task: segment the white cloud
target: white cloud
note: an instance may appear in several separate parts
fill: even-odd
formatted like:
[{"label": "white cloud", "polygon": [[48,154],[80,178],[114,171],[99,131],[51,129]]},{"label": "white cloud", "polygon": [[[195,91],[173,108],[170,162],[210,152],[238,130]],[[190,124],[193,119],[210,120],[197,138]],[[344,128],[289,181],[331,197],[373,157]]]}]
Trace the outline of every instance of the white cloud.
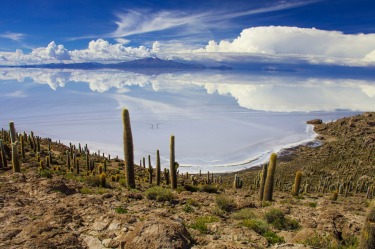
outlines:
[{"label": "white cloud", "polygon": [[69,53],[67,49],[65,49],[63,45],[58,45],[53,41],[51,42],[50,42],[46,48],[38,48],[33,50],[31,54],[34,57],[42,59],[55,60],[53,59],[60,60],[69,60],[71,59]]},{"label": "white cloud", "polygon": [[84,61],[101,61],[106,60],[111,61],[128,60],[132,60],[142,58],[149,57],[151,54],[149,49],[143,46],[137,47],[127,47],[122,44],[110,44],[109,42],[102,39],[97,39],[99,40],[94,40],[90,42],[87,49],[70,51],[70,54],[73,60]]},{"label": "white cloud", "polygon": [[338,31],[328,31],[311,28],[305,28],[278,26],[269,26],[265,27],[256,27],[245,29],[241,32],[240,36],[232,41],[223,40],[219,42],[209,41],[206,47],[203,49],[196,50],[196,52],[223,53],[258,54],[269,54],[279,56],[287,55],[294,57],[304,57],[312,61],[320,62],[331,63],[344,59],[352,59],[364,61],[375,61],[375,34],[344,34]]},{"label": "white cloud", "polygon": [[15,41],[21,41],[23,38],[24,40],[25,34],[19,33],[7,32],[5,33],[0,34],[0,37],[3,38],[9,39]]},{"label": "white cloud", "polygon": [[294,1],[290,2],[282,1],[270,5],[266,7],[244,9],[239,6],[235,6],[230,9],[226,6],[221,10],[219,6],[215,11],[210,11],[190,13],[173,10],[163,10],[155,12],[152,12],[148,10],[127,10],[116,13],[117,21],[114,21],[118,28],[112,33],[108,35],[111,37],[125,37],[134,35],[173,29],[178,28],[179,32],[174,33],[171,37],[179,37],[188,34],[207,34],[207,27],[216,28],[220,22],[220,28],[224,28],[224,20],[245,16],[282,10],[299,7],[317,2],[317,0],[311,0],[309,1]]},{"label": "white cloud", "polygon": [[130,43],[131,41],[127,39],[123,38],[115,38],[115,41],[120,44],[125,45]]}]

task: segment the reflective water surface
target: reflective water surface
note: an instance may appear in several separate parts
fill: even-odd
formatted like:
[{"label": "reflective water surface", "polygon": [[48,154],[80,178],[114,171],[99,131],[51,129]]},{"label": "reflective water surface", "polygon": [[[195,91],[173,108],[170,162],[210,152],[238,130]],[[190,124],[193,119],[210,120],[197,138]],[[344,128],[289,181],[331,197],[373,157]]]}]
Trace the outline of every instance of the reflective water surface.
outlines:
[{"label": "reflective water surface", "polygon": [[14,120],[18,131],[34,131],[37,135],[44,136],[67,143],[87,143],[91,150],[96,150],[123,158],[121,109],[125,107],[130,111],[134,142],[136,163],[143,157],[154,156],[159,148],[164,168],[168,165],[170,135],[174,134],[176,138],[176,159],[182,166],[179,171],[196,172],[200,170],[214,172],[232,171],[250,167],[266,160],[269,154],[282,148],[310,140],[316,135],[306,123],[308,119],[319,118],[328,121],[366,111],[375,111],[375,79],[357,79],[302,76],[291,73],[276,73],[270,72],[252,73],[237,71],[178,71],[166,73],[150,72],[131,72],[112,70],[60,70],[1,68],[0,73],[0,127],[6,127],[10,120]]}]

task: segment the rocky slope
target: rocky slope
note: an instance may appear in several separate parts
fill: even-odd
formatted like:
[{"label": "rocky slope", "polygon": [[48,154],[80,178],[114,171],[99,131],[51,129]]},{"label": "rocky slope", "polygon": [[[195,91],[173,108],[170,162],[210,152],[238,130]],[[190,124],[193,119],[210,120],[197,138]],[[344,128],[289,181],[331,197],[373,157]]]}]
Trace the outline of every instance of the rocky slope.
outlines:
[{"label": "rocky slope", "polygon": [[[25,158],[21,160],[21,173],[13,173],[11,166],[11,152],[7,132],[1,132],[7,164],[0,167],[0,248],[269,248],[355,248],[358,244],[367,206],[373,197],[375,170],[375,113],[366,113],[359,116],[344,118],[332,123],[315,125],[321,145],[309,144],[286,151],[277,164],[275,188],[273,202],[259,202],[258,191],[259,169],[238,173],[243,183],[241,188],[233,188],[233,174],[216,176],[208,182],[205,175],[196,176],[198,184],[192,184],[190,176],[180,176],[178,191],[171,191],[162,178],[162,189],[148,183],[148,172],[142,167],[136,166],[136,189],[128,190],[124,183],[124,165],[122,160],[105,158],[90,152],[90,158],[94,163],[93,171],[86,169],[86,154],[83,149],[52,143],[49,151],[48,139],[41,139],[39,153],[29,141],[25,146]],[[66,150],[75,151],[80,167],[78,175],[75,168],[67,171]],[[291,190],[297,170],[302,170],[302,184],[299,196],[291,196]],[[98,172],[104,168],[104,160],[106,165],[106,185],[102,187]],[[40,161],[46,162],[48,156],[52,156],[51,165],[40,170]]]}]

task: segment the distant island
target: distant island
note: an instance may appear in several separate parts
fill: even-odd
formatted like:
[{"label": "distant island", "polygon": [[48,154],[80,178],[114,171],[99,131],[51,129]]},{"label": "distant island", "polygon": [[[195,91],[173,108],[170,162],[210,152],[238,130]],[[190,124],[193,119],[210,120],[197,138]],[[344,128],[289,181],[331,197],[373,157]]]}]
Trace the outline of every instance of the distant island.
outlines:
[{"label": "distant island", "polygon": [[234,68],[223,65],[207,67],[201,64],[195,63],[186,63],[178,62],[171,60],[165,60],[154,57],[145,58],[131,61],[116,63],[109,63],[109,64],[93,62],[73,63],[58,63],[40,64],[26,65],[6,66],[4,67],[19,68],[36,68],[59,69],[81,69],[85,70],[102,69],[117,69],[121,70],[132,69],[162,69],[185,70],[203,70],[207,69],[218,70],[231,70]]}]

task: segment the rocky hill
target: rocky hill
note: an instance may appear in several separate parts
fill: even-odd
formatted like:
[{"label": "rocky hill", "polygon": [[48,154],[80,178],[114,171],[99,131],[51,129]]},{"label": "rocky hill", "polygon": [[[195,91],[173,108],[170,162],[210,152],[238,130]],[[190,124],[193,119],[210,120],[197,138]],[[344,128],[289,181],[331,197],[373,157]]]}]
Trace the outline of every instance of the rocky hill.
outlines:
[{"label": "rocky hill", "polygon": [[[7,130],[2,130],[0,137],[2,144],[0,168],[0,248],[268,248],[358,248],[367,208],[374,197],[375,161],[375,113],[365,113],[357,116],[340,119],[335,122],[325,124],[317,122],[314,130],[319,133],[318,141],[284,151],[278,155],[274,180],[272,201],[260,201],[259,194],[262,183],[261,168],[246,171],[235,174],[217,175],[179,175],[177,190],[170,190],[168,175],[162,175],[160,187],[156,185],[155,170],[150,171],[143,165],[135,165],[136,189],[127,189],[123,161],[115,158],[104,157],[98,152],[92,152],[82,145],[67,146],[33,134],[19,133],[13,139]],[[17,150],[20,172],[13,172],[12,152]],[[18,140],[16,149],[11,144],[12,139]]]}]

